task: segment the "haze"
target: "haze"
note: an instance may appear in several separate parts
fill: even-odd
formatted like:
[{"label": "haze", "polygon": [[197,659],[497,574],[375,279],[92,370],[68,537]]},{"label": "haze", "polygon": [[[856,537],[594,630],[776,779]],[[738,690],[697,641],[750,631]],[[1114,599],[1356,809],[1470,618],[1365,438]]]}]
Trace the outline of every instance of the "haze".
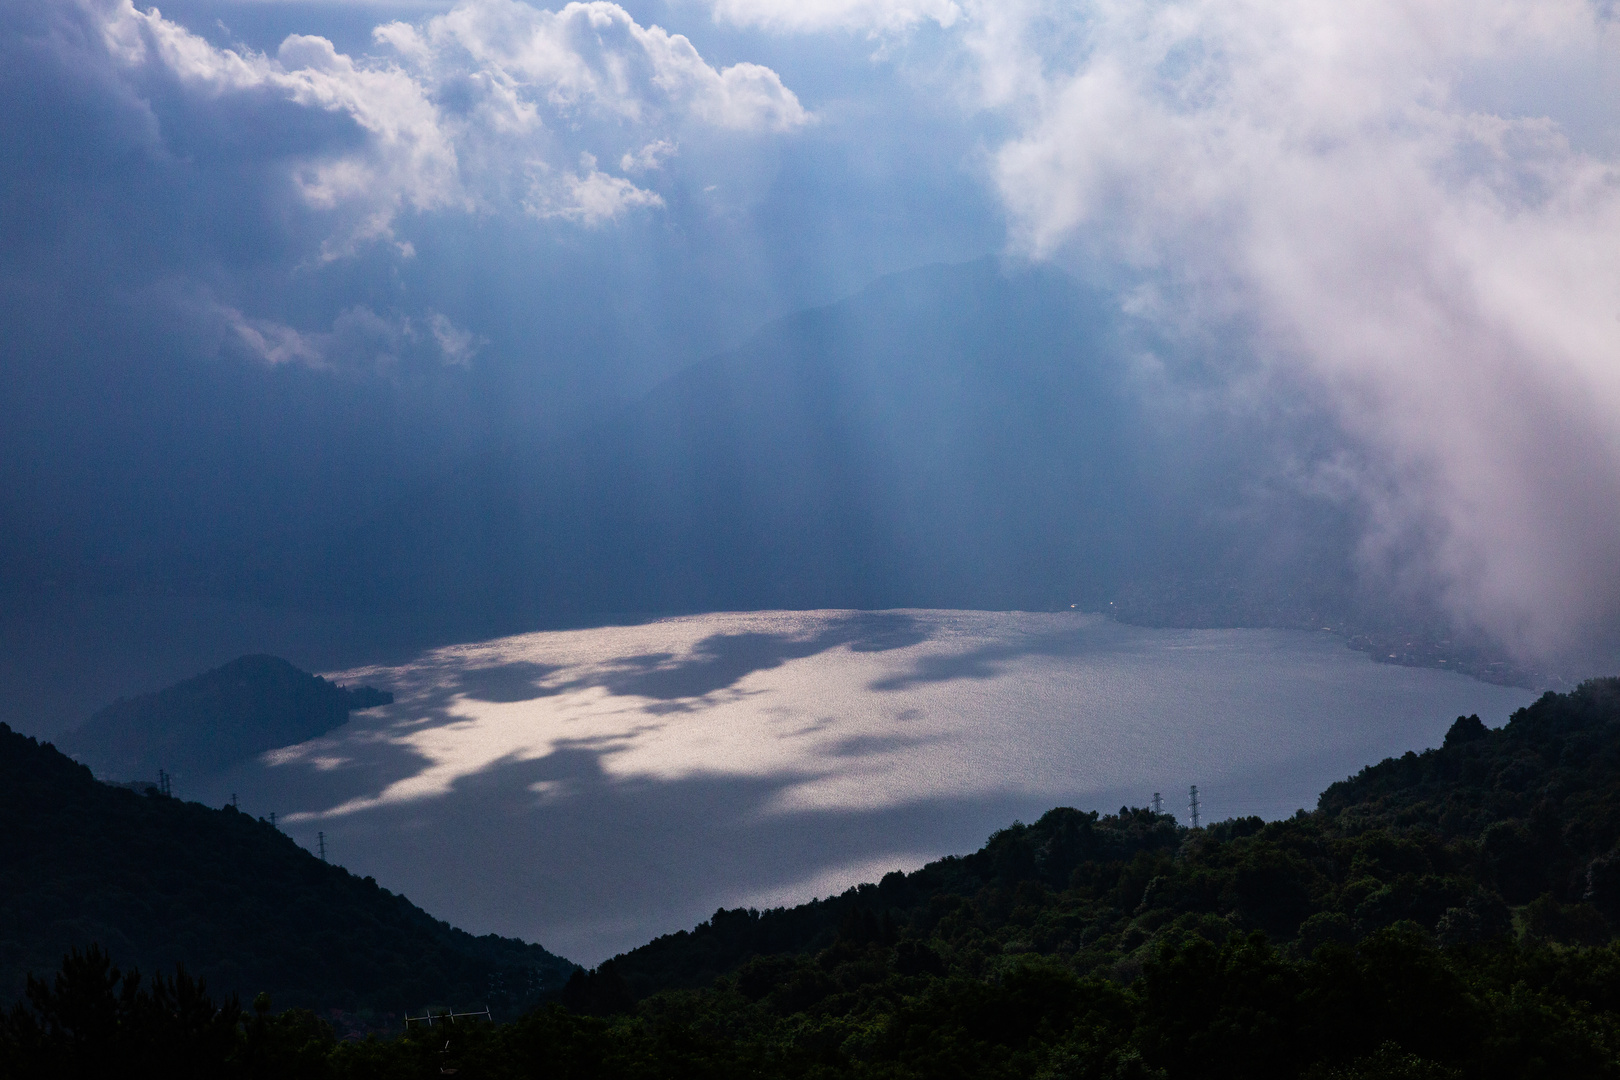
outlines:
[{"label": "haze", "polygon": [[[605,613],[907,606],[1119,611],[1178,626],[1422,626],[1529,664],[1604,668],[1620,625],[1620,93],[1620,35],[1611,6],[1577,0],[1088,3],[716,0],[542,7],[512,0],[436,5],[190,1],[148,10],[107,0],[5,0],[0,35],[0,456],[0,563],[10,718],[26,731],[59,729],[108,699],[202,670],[249,624],[282,628],[253,642],[323,669],[450,641],[592,621]],[[116,614],[161,607],[169,623],[154,638]]]}]

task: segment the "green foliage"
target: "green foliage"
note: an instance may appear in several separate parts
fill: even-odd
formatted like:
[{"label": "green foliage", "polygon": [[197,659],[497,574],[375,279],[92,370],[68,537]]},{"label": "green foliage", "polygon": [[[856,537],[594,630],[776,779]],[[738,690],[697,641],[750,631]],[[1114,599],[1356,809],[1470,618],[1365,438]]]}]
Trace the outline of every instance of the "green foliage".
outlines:
[{"label": "green foliage", "polygon": [[1218,943],[1230,933],[1260,931],[1292,957],[1307,958],[1320,944],[1353,942],[1398,923],[1415,922],[1447,947],[1495,941],[1519,929],[1537,940],[1567,944],[1606,943],[1620,922],[1620,680],[1593,680],[1567,695],[1548,694],[1493,731],[1474,717],[1458,718],[1442,748],[1387,760],[1327,789],[1317,811],[1274,823],[1246,817],[1191,831],[1146,810],[1123,808],[1113,816],[1062,808],[997,833],[981,851],[791,909],[721,911],[694,930],[665,936],[605,964],[638,998],[665,988],[704,986],[754,956],[815,953],[838,940],[852,911],[888,921],[904,937],[928,942],[958,970],[981,976],[1013,956],[1040,955],[1080,972],[1128,976],[1140,969],[1150,944],[1167,932],[1191,932]]},{"label": "green foliage", "polygon": [[237,1008],[234,999],[219,1007],[207,994],[204,986],[179,968],[172,978],[157,977],[146,987],[137,971],[122,973],[99,948],[71,953],[52,983],[29,979],[27,989],[28,1008],[19,1005],[6,1017],[0,1049],[14,1075],[98,1078],[119,1074],[135,1062],[178,1076],[206,1076],[213,1066],[230,1058],[237,1046]]},{"label": "green foliage", "polygon": [[[1383,929],[1352,948],[1328,945],[1307,961],[1290,958],[1259,935],[1233,935],[1219,946],[1196,934],[1165,935],[1132,981],[1078,975],[1060,964],[1023,958],[990,977],[900,974],[896,947],[874,943],[854,951],[831,948],[750,983],[743,971],[705,991],[664,991],[615,1016],[585,1015],[553,1003],[505,1024],[443,1020],[388,1038],[337,1041],[330,1026],[304,1010],[271,1014],[262,998],[248,1014],[232,1000],[217,1004],[183,972],[141,988],[138,975],[121,978],[103,954],[72,955],[50,989],[38,981],[0,1026],[0,1077],[107,1076],[116,1065],[137,1062],[172,1076],[316,1078],[334,1080],[441,1076],[575,1080],[766,1077],[868,1080],[1120,1078],[1306,1080],[1500,1078],[1620,1075],[1620,1018],[1613,1005],[1620,954],[1612,947],[1573,950],[1509,943],[1460,951],[1439,949],[1415,926]],[[783,974],[802,982],[813,970],[818,990],[803,998],[777,994]]]},{"label": "green foliage", "polygon": [[450,927],[383,888],[312,856],[268,823],[240,813],[100,784],[80,765],[0,724],[0,900],[0,1002],[15,1000],[24,990],[26,972],[52,970],[69,950],[99,942],[125,963],[162,971],[180,962],[215,987],[247,996],[267,990],[279,1004],[396,1014],[406,1003],[427,1001],[490,1002],[513,1010],[563,983],[574,966],[536,946],[492,936],[477,938]]}]

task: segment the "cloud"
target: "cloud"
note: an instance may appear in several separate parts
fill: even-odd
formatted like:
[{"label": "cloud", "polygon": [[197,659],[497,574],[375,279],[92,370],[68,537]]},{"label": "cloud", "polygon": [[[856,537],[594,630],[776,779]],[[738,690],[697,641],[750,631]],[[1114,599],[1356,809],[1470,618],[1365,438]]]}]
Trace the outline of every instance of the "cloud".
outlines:
[{"label": "cloud", "polygon": [[[289,138],[280,164],[303,206],[332,220],[318,258],[330,262],[375,241],[393,241],[400,213],[447,210],[496,213],[532,205],[532,178],[584,153],[653,163],[688,124],[746,135],[785,133],[810,122],[810,115],[772,69],[745,62],[718,69],[708,64],[685,37],[638,23],[616,3],[574,3],[553,12],[512,0],[471,0],[419,24],[391,22],[373,31],[384,57],[349,57],[321,36],[293,34],[271,56],[245,47],[219,47],[151,9],[143,12],[127,0],[105,5],[88,1],[84,9],[98,29],[109,61],[138,89],[154,80],[175,83],[188,108],[247,115],[270,97],[314,114],[336,115],[352,124],[357,138],[332,138],[314,125],[304,146]],[[616,220],[627,207],[660,207],[661,197],[593,167],[564,181],[562,196],[547,195],[548,214],[590,225]]]},{"label": "cloud", "polygon": [[688,39],[655,26],[642,27],[619,5],[605,2],[572,3],[553,13],[513,0],[472,0],[419,26],[392,22],[373,31],[378,42],[391,46],[408,66],[441,94],[453,90],[463,98],[462,113],[481,115],[492,130],[514,132],[531,130],[540,124],[543,110],[572,118],[609,118],[637,125],[690,117],[718,127],[742,131],[786,131],[804,124],[810,116],[773,70],[747,62],[717,70],[705,62]]},{"label": "cloud", "polygon": [[649,143],[634,153],[625,153],[621,158],[620,167],[623,172],[645,172],[657,170],[662,167],[664,160],[674,155],[678,149],[675,144],[667,140],[658,140]]},{"label": "cloud", "polygon": [[334,152],[313,145],[307,153],[293,155],[290,178],[309,206],[319,210],[352,209],[348,229],[325,253],[329,256],[350,250],[353,244],[391,235],[392,218],[405,206],[421,211],[468,203],[459,183],[457,155],[452,139],[439,123],[438,109],[415,80],[397,67],[363,65],[340,53],[325,38],[295,35],[286,38],[274,58],[247,50],[222,49],[161,16],[157,8],[142,12],[125,0],[104,11],[99,25],[110,58],[127,72],[149,74],[156,68],[173,76],[191,95],[220,104],[234,100],[248,104],[267,91],[308,109],[347,116],[366,135],[360,147]]},{"label": "cloud", "polygon": [[457,328],[448,317],[441,313],[435,312],[428,317],[428,327],[446,365],[462,367],[470,366],[472,359],[481,348],[489,342],[485,339],[467,330]]},{"label": "cloud", "polygon": [[614,220],[633,208],[663,206],[663,200],[658,194],[639,188],[627,179],[611,176],[597,169],[595,157],[587,153],[582,155],[579,173],[565,174],[556,180],[543,181],[536,185],[535,198],[526,205],[529,211],[540,218],[560,218],[591,226]]},{"label": "cloud", "polygon": [[1485,630],[1529,656],[1563,649],[1616,624],[1620,600],[1620,160],[1614,152],[1617,113],[1590,89],[1620,66],[1620,30],[1581,0],[1337,4],[1320,0],[1180,0],[1151,4],[1099,0],[1063,8],[1031,3],[974,6],[965,38],[978,58],[980,104],[1005,112],[1018,131],[993,153],[993,179],[1010,213],[1013,245],[1038,257],[1100,261],[1159,295],[1164,317],[1237,335],[1277,374],[1307,376],[1354,440],[1355,488],[1374,521],[1362,551],[1368,570],[1438,596],[1460,623]]},{"label": "cloud", "polygon": [[355,305],[340,312],[328,330],[302,331],[271,318],[250,316],[233,307],[215,303],[205,305],[226,330],[225,351],[243,350],[251,358],[269,366],[296,365],[312,369],[387,372],[406,362],[467,368],[487,340],[456,325],[442,313],[429,310],[417,316],[382,316],[366,305]]},{"label": "cloud", "polygon": [[269,320],[250,318],[235,308],[220,306],[218,312],[242,345],[253,355],[265,363],[274,366],[289,363],[298,363],[313,367],[325,367],[325,358],[321,349],[305,335],[291,327]]},{"label": "cloud", "polygon": [[[6,314],[8,339],[64,340],[78,323],[61,313],[184,277],[192,341],[224,346],[294,382],[299,368],[391,370],[397,362],[459,369],[504,352],[537,401],[598,400],[745,332],[768,314],[832,297],[910,262],[963,259],[996,244],[1004,221],[1016,251],[1083,269],[1092,282],[1112,283],[1131,318],[1156,320],[1216,367],[1232,357],[1229,402],[1246,409],[1281,386],[1309,386],[1341,430],[1299,450],[1301,484],[1359,502],[1371,523],[1361,554],[1370,578],[1439,598],[1458,619],[1532,652],[1555,650],[1615,620],[1620,608],[1620,170],[1620,48],[1614,23],[1583,0],[1373,0],[1349,9],[1319,0],[1003,0],[710,0],[717,51],[754,41],[753,30],[834,38],[773,44],[809,85],[838,87],[840,105],[811,113],[771,67],[706,60],[688,39],[601,2],[548,9],[510,0],[471,0],[443,13],[378,27],[366,56],[319,36],[322,15],[262,52],[113,0],[13,4],[3,49],[6,217],[5,276],[18,290]],[[877,64],[859,35],[906,37]],[[103,316],[109,342],[131,334],[122,317]]]},{"label": "cloud", "polygon": [[943,27],[954,25],[963,13],[954,0],[711,0],[716,20],[739,26],[763,28],[779,32],[806,32],[836,30],[852,30],[873,33],[890,33],[909,29],[925,21],[932,21]]}]

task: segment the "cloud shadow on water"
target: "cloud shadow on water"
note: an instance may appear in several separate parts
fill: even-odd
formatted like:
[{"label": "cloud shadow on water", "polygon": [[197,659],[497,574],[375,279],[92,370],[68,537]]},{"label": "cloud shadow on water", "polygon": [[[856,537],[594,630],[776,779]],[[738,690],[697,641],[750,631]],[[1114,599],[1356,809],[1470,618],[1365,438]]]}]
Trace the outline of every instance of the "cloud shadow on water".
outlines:
[{"label": "cloud shadow on water", "polygon": [[[280,791],[274,798],[283,804],[329,807],[373,796],[428,769],[433,763],[401,740],[438,727],[467,723],[470,718],[455,709],[458,699],[498,704],[514,704],[598,687],[615,696],[644,698],[649,719],[703,708],[705,697],[734,687],[749,675],[842,646],[868,653],[905,648],[928,640],[931,632],[923,621],[906,612],[850,612],[823,619],[811,634],[746,632],[714,634],[701,639],[685,658],[673,652],[654,652],[617,658],[602,668],[550,683],[546,680],[567,667],[524,659],[445,672],[443,681],[413,692],[401,686],[402,700],[298,748],[295,756],[269,768],[278,774]],[[226,784],[255,785],[254,772],[263,767],[253,762],[209,782],[208,797],[229,789]],[[326,802],[312,801],[314,791],[327,791]],[[428,672],[444,664],[429,657],[425,666]],[[336,787],[345,793],[338,799],[330,797]]]},{"label": "cloud shadow on water", "polygon": [[812,635],[752,632],[714,634],[699,641],[688,658],[677,659],[666,652],[626,658],[616,663],[607,675],[587,679],[589,685],[600,685],[615,695],[644,697],[664,701],[697,698],[733,687],[750,674],[778,667],[789,660],[803,659],[842,645],[858,652],[881,652],[909,647],[927,641],[931,635],[924,622],[905,612],[860,612],[837,616]]},{"label": "cloud shadow on water", "polygon": [[1089,620],[1073,627],[1047,633],[1029,633],[952,654],[930,654],[918,658],[907,671],[903,671],[869,682],[868,688],[875,691],[901,691],[923,684],[946,682],[957,680],[990,680],[1006,674],[1009,665],[1028,657],[1068,658],[1097,654],[1100,636],[1108,635],[1112,638],[1120,637],[1121,626],[1109,622]]},{"label": "cloud shadow on water", "polygon": [[[1167,686],[1157,677],[1126,680],[1154,691],[1100,732],[1100,748],[1147,729],[1126,756],[1086,753],[1040,775],[1016,755],[982,765],[970,792],[943,771],[933,792],[901,805],[884,805],[879,765],[928,770],[929,750],[907,761],[910,749],[936,741],[903,692],[885,700],[875,715],[897,709],[892,728],[838,730],[838,717],[821,716],[782,736],[816,735],[813,753],[762,775],[625,776],[609,771],[609,755],[660,722],[647,708],[683,700],[653,697],[612,704],[603,723],[573,728],[598,737],[568,739],[566,724],[512,756],[471,768],[438,794],[297,821],[288,830],[308,847],[323,830],[333,858],[468,930],[516,934],[588,963],[704,919],[718,906],[804,899],[939,855],[974,850],[996,829],[1062,804],[1111,811],[1162,790],[1173,808],[1193,781],[1207,788],[1209,813],[1287,812],[1347,770],[1444,733],[1419,729],[1433,710],[1407,715],[1413,696],[1496,716],[1519,694],[1429,673],[1382,669],[1366,684],[1367,664],[1312,640],[1294,658],[1296,678],[1275,680],[1277,657],[1266,647],[1238,666],[1256,677],[1223,686],[1236,704],[1220,715],[1242,727],[1226,742],[1205,737],[1217,718],[1161,708],[1233,662],[1221,635],[1154,632],[1150,649],[1139,631],[1100,621],[1083,621],[1069,629],[1006,636],[947,658],[897,656],[902,673],[876,689],[904,690],[954,679],[1019,675],[1009,686],[1024,689],[1017,658],[1143,653],[1156,665],[1155,648],[1200,659],[1193,679]],[[394,738],[468,720],[450,710],[477,685],[478,674],[442,666],[425,674],[439,683],[375,714],[364,728],[302,748],[304,761],[240,778],[244,810],[326,810],[420,773],[432,763]],[[728,703],[714,690],[813,650],[886,640],[818,617],[807,635],[716,634],[691,649],[636,658],[637,669],[688,664],[685,706],[699,710]],[[1006,735],[1054,752],[1053,730],[1084,750],[1090,729],[1066,724],[1069,705],[1035,702],[1031,723]],[[491,693],[538,683],[553,672],[492,667]],[[561,673],[558,684],[593,688],[614,662]],[[891,642],[919,632],[902,618],[876,621]],[[1296,720],[1273,714],[1276,695],[1312,706]],[[844,805],[806,804],[806,782]],[[468,727],[473,751],[503,733]],[[1281,740],[1287,753],[1255,755]],[[320,766],[326,752],[352,760]],[[1322,699],[1331,686],[1349,693]]]},{"label": "cloud shadow on water", "polygon": [[897,865],[975,849],[995,829],[1046,810],[1049,800],[1020,795],[930,800],[898,806],[782,811],[776,808],[782,793],[810,776],[788,772],[764,777],[702,776],[674,779],[617,779],[602,769],[602,750],[567,745],[538,760],[505,760],[458,780],[448,795],[382,806],[296,826],[295,835],[322,829],[333,857],[358,874],[369,874],[440,917],[477,932],[495,931],[537,941],[577,961],[591,964],[664,933],[692,926],[720,906],[740,904],[761,896],[799,896],[813,881],[842,888],[841,868]]},{"label": "cloud shadow on water", "polygon": [[907,750],[948,741],[952,736],[937,732],[928,735],[918,736],[894,735],[858,735],[844,738],[821,750],[826,756],[840,758],[857,758],[890,753],[896,751]]},{"label": "cloud shadow on water", "polygon": [[544,686],[546,678],[563,668],[559,666],[529,661],[512,661],[506,663],[467,670],[461,673],[456,680],[456,691],[468,698],[491,703],[511,703],[535,699],[560,693],[562,689]]}]

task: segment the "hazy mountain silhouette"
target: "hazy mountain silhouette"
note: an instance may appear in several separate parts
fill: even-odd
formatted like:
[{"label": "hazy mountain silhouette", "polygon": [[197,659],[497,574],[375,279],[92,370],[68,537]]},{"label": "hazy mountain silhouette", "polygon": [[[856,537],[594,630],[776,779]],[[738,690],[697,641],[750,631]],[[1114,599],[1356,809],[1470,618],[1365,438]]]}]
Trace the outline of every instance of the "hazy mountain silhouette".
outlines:
[{"label": "hazy mountain silhouette", "polygon": [[392,694],[367,687],[348,690],[272,656],[252,654],[154,693],[120,700],[104,708],[60,740],[62,748],[104,777],[119,779],[152,779],[160,768],[182,776],[216,772],[256,754],[311,739],[345,723],[350,712],[393,702]]},{"label": "hazy mountain silhouette", "polygon": [[572,612],[903,606],[1022,608],[1104,604],[1138,582],[1172,580],[1203,596],[1203,622],[1266,621],[1246,594],[1283,594],[1308,582],[1319,605],[1345,601],[1352,531],[1337,513],[1286,494],[1257,509],[1253,471],[1265,467],[1265,432],[1217,431],[1144,391],[1155,374],[1136,360],[1150,348],[1121,315],[1061,272],[982,261],[886,277],[850,300],[774,322],[741,348],[693,366],[628,408],[561,442],[507,446],[414,493],[347,539],[337,574],[354,602],[503,613],[517,626]]},{"label": "hazy mountain silhouette", "polygon": [[13,489],[0,490],[1,710],[16,726],[58,731],[128,685],[145,689],[243,651],[273,651],[315,668],[351,666],[442,644],[640,613],[729,609],[856,607],[1094,608],[1148,623],[1201,626],[1338,624],[1355,597],[1356,512],[1295,482],[1336,447],[1333,425],[1300,404],[1234,409],[1225,382],[1198,374],[1197,343],[1158,340],[1113,302],[1059,271],[987,260],[893,274],[840,302],[787,317],[606,412],[575,402],[573,428],[521,421],[516,394],[485,383],[519,360],[480,357],[470,370],[409,378],[218,363],[192,369],[158,349],[125,366],[117,404],[97,405],[93,340],[72,364],[29,369],[60,392],[67,459],[43,461]]}]

